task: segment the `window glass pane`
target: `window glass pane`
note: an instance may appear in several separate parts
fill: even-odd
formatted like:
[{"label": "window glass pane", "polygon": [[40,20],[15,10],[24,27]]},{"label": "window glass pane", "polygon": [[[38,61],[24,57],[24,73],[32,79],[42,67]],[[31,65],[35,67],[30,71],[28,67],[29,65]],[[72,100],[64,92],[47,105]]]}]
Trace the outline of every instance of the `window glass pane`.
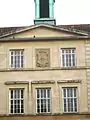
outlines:
[{"label": "window glass pane", "polygon": [[68,66],[68,54],[66,54],[66,66]]},{"label": "window glass pane", "polygon": [[23,57],[23,50],[21,50],[21,54]]},{"label": "window glass pane", "polygon": [[73,111],[73,97],[71,100],[71,111]]},{"label": "window glass pane", "polygon": [[74,105],[75,107],[74,106],[75,110],[73,111],[77,112],[77,99],[75,97],[74,101]]},{"label": "window glass pane", "polygon": [[13,55],[13,52],[11,50],[11,55]]},{"label": "window glass pane", "polygon": [[11,100],[13,97],[13,90],[11,90]]},{"label": "window glass pane", "polygon": [[50,112],[50,99],[48,99],[48,112]]},{"label": "window glass pane", "polygon": [[72,54],[72,61],[74,67],[75,65],[75,56],[76,55]]},{"label": "window glass pane", "polygon": [[66,48],[66,53],[68,53],[68,50]]},{"label": "window glass pane", "polygon": [[65,98],[66,96],[66,89],[63,89],[63,93],[65,94],[63,94]]},{"label": "window glass pane", "polygon": [[62,53],[64,53],[64,50],[62,48]]},{"label": "window glass pane", "polygon": [[21,100],[21,108],[23,108],[23,100]]},{"label": "window glass pane", "polygon": [[76,89],[75,87],[73,91],[74,93],[74,97],[76,97]]},{"label": "window glass pane", "polygon": [[69,97],[69,88],[67,88],[67,97]]},{"label": "window glass pane", "polygon": [[37,112],[40,113],[40,100],[37,100]]},{"label": "window glass pane", "polygon": [[47,92],[44,88],[44,98],[46,98],[46,92]]},{"label": "window glass pane", "polygon": [[43,98],[43,89],[41,89],[41,98]]},{"label": "window glass pane", "polygon": [[23,90],[21,90],[21,98],[23,98]]},{"label": "window glass pane", "polygon": [[11,56],[11,67],[13,67],[13,56]]},{"label": "window glass pane", "polygon": [[20,67],[20,56],[18,56],[17,61],[17,67]]},{"label": "window glass pane", "polygon": [[50,98],[50,89],[48,89],[47,92],[47,97]]},{"label": "window glass pane", "polygon": [[75,49],[72,49],[72,53],[75,53]]},{"label": "window glass pane", "polygon": [[62,55],[62,61],[64,67],[65,65],[65,57],[66,56]]},{"label": "window glass pane", "polygon": [[13,105],[11,105],[11,111],[9,112],[13,113]]},{"label": "window glass pane", "polygon": [[39,89],[37,89],[37,98],[41,97],[39,95]]},{"label": "window glass pane", "polygon": [[16,113],[20,113],[20,111],[19,104],[16,109]]},{"label": "window glass pane", "polygon": [[66,99],[64,99],[64,112],[66,112]]},{"label": "window glass pane", "polygon": [[24,59],[22,55],[21,57],[21,67],[23,67],[23,63],[24,63],[23,59]]},{"label": "window glass pane", "polygon": [[71,66],[71,54],[69,54],[69,66]]},{"label": "window glass pane", "polygon": [[24,113],[24,109],[21,109],[21,113]]},{"label": "window glass pane", "polygon": [[43,112],[43,99],[41,99],[41,112]]}]

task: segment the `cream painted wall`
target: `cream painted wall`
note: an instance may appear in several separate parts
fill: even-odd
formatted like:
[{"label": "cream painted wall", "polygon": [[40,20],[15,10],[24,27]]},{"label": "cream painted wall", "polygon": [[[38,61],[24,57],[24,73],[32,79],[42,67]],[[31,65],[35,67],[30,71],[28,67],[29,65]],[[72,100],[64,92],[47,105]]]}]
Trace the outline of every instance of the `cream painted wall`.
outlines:
[{"label": "cream painted wall", "polygon": [[59,41],[54,42],[25,42],[19,43],[21,42],[17,43],[16,42],[12,43],[1,43],[0,48],[0,69],[3,68],[10,68],[9,63],[10,60],[8,59],[10,58],[9,55],[9,50],[12,49],[24,49],[24,54],[25,60],[24,58],[25,62],[24,60],[25,66],[23,67],[28,68],[36,68],[35,57],[35,49],[40,48],[38,49],[43,48],[50,48],[50,64],[51,68],[57,68],[55,67],[60,68],[61,66],[60,49],[63,48],[76,48],[76,66],[79,67],[85,67],[85,52],[84,41],[67,41],[69,42],[65,41]]},{"label": "cream painted wall", "polygon": [[[49,70],[47,71],[18,71],[12,72],[14,71],[8,72],[0,72],[0,90],[1,88],[0,95],[2,96],[0,100],[0,114],[8,114],[9,112],[9,89],[12,88],[24,88],[25,90],[25,114],[36,114],[36,110],[35,108],[36,104],[35,97],[35,89],[38,87],[42,87],[40,88],[47,87],[51,87],[52,95],[51,93],[52,99],[52,113],[62,113],[62,99],[61,101],[62,95],[62,90],[61,92],[62,86],[65,87],[67,86],[70,87],[74,86],[78,88],[78,102],[79,112],[87,112],[88,108],[87,107],[87,86],[85,85],[86,83],[86,74],[85,70]],[[50,80],[54,80],[55,82],[56,83],[50,84],[31,84],[32,81],[36,81],[39,80],[46,80],[46,81]],[[30,83],[28,84],[18,84],[4,85],[6,84],[4,83],[9,81],[27,81]],[[81,82],[79,83],[57,83],[58,79],[59,81],[66,80],[81,80]]]},{"label": "cream painted wall", "polygon": [[[34,42],[16,42],[0,43],[0,89],[0,114],[9,114],[9,89],[12,88],[16,88],[20,87],[25,89],[25,114],[36,114],[35,109],[36,104],[35,103],[35,89],[38,87],[51,87],[52,93],[52,113],[62,113],[62,98],[61,100],[62,94],[62,87],[69,86],[69,87],[74,86],[78,88],[78,111],[81,112],[88,112],[88,106],[87,97],[88,99],[87,92],[87,85],[85,65],[85,45],[84,40],[71,40],[57,41],[45,42],[42,40],[44,42],[38,42],[40,41]],[[61,69],[60,49],[63,48],[74,48],[72,47],[76,48],[76,68],[74,69]],[[25,63],[24,69],[25,67],[26,69],[25,71],[25,69],[17,71],[13,70],[10,69],[9,60],[9,50],[12,49],[24,49]],[[50,48],[50,68],[42,70],[43,69],[36,69],[35,59],[35,49],[37,49],[38,48]],[[27,31],[23,33],[15,34],[14,37],[33,37],[33,35],[38,36],[36,37],[49,36],[67,36],[72,35],[65,32],[61,32],[45,29],[47,28],[39,29],[39,27],[37,31],[37,29],[30,30],[32,31]],[[32,81],[37,81],[39,80],[44,80],[48,81],[53,80],[56,82],[52,84],[31,84]],[[9,81],[27,81],[30,83],[26,84],[20,84],[4,85],[6,84],[4,83]],[[76,81],[80,80],[82,82],[76,82],[78,83],[73,82],[69,83],[57,83],[57,81],[61,81],[63,80],[67,81],[68,80],[76,80]],[[13,34],[12,36],[9,37],[13,37]]]}]

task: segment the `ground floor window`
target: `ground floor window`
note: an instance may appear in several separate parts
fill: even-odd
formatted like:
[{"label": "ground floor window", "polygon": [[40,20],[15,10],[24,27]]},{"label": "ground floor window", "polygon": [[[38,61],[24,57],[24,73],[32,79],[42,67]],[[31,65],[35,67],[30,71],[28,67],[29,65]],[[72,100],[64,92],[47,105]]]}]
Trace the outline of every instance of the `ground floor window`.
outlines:
[{"label": "ground floor window", "polygon": [[65,87],[62,89],[63,93],[63,112],[77,112],[77,88],[75,87]]},{"label": "ground floor window", "polygon": [[38,88],[40,89],[36,89],[36,112],[39,113],[50,113],[51,112],[50,107],[51,109],[51,89],[49,88]]},{"label": "ground floor window", "polygon": [[10,89],[10,93],[9,91],[10,95],[9,93],[10,97],[9,96],[10,101],[9,99],[10,105],[10,113],[13,114],[19,114],[24,113],[24,89],[16,88],[14,89]]}]

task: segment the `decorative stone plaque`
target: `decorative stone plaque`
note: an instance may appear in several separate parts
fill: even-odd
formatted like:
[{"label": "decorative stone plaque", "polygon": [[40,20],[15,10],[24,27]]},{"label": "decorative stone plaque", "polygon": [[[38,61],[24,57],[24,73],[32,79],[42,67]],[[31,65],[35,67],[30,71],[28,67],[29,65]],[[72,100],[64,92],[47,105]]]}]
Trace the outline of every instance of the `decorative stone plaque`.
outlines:
[{"label": "decorative stone plaque", "polygon": [[36,49],[36,67],[42,68],[49,67],[50,67],[50,49]]}]

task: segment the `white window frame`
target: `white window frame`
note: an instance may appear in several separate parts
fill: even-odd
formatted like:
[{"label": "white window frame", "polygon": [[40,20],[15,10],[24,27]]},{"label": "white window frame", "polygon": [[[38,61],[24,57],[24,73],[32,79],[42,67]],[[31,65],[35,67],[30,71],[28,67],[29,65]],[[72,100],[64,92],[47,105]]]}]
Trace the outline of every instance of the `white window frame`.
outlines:
[{"label": "white window frame", "polygon": [[[62,99],[63,109],[63,113],[77,113],[78,111],[78,94],[77,96],[78,92],[77,94],[78,88],[76,87],[62,87]],[[73,97],[70,96],[69,98],[67,95],[67,89],[69,89],[70,88],[74,89],[72,90],[76,89],[76,96],[74,96],[74,90],[73,93]],[[68,110],[68,100],[67,102],[68,98],[70,101],[71,97],[73,100],[73,110],[69,111]],[[64,111],[64,99],[66,99],[66,111]],[[75,105],[74,101],[75,103],[74,99],[76,99],[76,107],[77,111],[75,111],[75,110],[74,103]],[[66,97],[64,97],[64,93],[63,89],[66,89]]]},{"label": "white window frame", "polygon": [[[9,59],[10,57],[9,61],[11,62],[9,62],[10,66],[10,68],[23,68],[24,66],[24,49],[10,49],[9,52]],[[15,60],[16,59],[17,62],[18,60],[18,58],[19,57],[20,57],[19,60],[20,61],[15,64]],[[15,55],[15,54],[15,52],[19,52],[19,55]],[[13,57],[13,64],[11,63],[12,59],[11,57]],[[21,58],[21,57],[23,57],[23,64]],[[15,56],[18,57],[16,58],[14,59]],[[13,55],[11,54],[13,51]],[[22,54],[22,52],[23,52],[23,53]],[[18,65],[19,65],[19,66],[18,67]]]},{"label": "white window frame", "polygon": [[[62,48],[60,49],[61,57],[60,58],[61,58],[61,67],[76,67],[76,48]],[[68,62],[66,61],[66,54],[68,55]],[[68,51],[71,50],[70,54],[69,53],[66,53],[66,50],[68,50]],[[74,55],[74,62],[73,61],[72,55]],[[63,55],[64,55],[64,57],[65,58],[64,61],[63,61]],[[70,63],[69,58],[71,59],[71,63]],[[62,50],[64,50],[64,53],[62,53]],[[63,65],[63,62],[64,62],[65,65]],[[72,52],[74,50],[74,53]],[[69,56],[70,55],[70,57]],[[72,64],[70,65],[70,64]],[[74,65],[73,65],[74,64]]]},{"label": "white window frame", "polygon": [[[36,88],[36,113],[39,114],[51,113],[51,92],[51,88]],[[41,109],[41,100],[46,100],[46,108],[46,112],[42,112]],[[43,96],[43,98],[41,98],[41,90],[40,92],[41,89],[44,90],[42,89],[46,90],[46,97]],[[38,112],[37,105],[37,100],[39,100],[40,104],[40,112]],[[39,90],[40,97],[38,99],[37,96],[37,90]],[[49,90],[50,94],[50,96],[48,98],[47,90]],[[50,107],[49,105],[50,108],[48,108],[48,101],[47,100],[50,100]],[[47,110],[50,109],[50,111]],[[44,93],[43,94],[44,96]]]},{"label": "white window frame", "polygon": [[[24,88],[12,88],[10,89],[9,90],[9,114],[24,114]],[[20,101],[19,108],[20,106],[20,112],[16,111],[15,113],[14,109],[15,111],[15,105],[14,107],[15,103],[14,103],[16,99],[16,101],[19,100]],[[15,99],[15,91],[16,91],[19,90],[20,98],[16,97]],[[11,112],[11,99],[13,102],[13,112]],[[23,113],[21,110],[22,109],[21,105],[22,105],[21,101],[23,101]],[[21,90],[23,90],[23,98],[21,98]],[[13,98],[11,98],[11,89],[13,92]],[[16,94],[17,94],[17,93],[16,92]]]}]

